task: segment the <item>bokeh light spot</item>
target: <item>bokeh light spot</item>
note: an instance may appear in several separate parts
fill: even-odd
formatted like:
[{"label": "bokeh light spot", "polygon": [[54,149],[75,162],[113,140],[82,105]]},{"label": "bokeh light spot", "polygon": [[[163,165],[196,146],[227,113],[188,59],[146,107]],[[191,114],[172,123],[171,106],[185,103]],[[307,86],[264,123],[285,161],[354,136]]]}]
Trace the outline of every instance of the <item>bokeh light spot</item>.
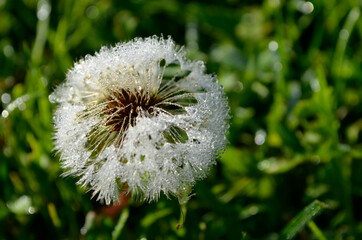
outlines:
[{"label": "bokeh light spot", "polygon": [[302,13],[307,14],[308,14],[312,13],[314,9],[314,5],[311,2],[307,1],[308,2],[304,2],[300,4],[299,9]]},{"label": "bokeh light spot", "polygon": [[2,112],[2,116],[3,118],[7,118],[9,116],[9,112],[7,110],[3,110]]},{"label": "bokeh light spot", "polygon": [[95,6],[91,6],[87,8],[86,12],[86,16],[91,19],[93,19],[97,18],[98,14],[99,16],[99,11],[97,7]]},{"label": "bokeh light spot", "polygon": [[14,49],[11,45],[7,45],[3,48],[3,52],[6,57],[8,57],[8,58],[13,56],[14,54]]},{"label": "bokeh light spot", "polygon": [[48,18],[51,11],[51,7],[49,3],[47,1],[43,0],[44,1],[39,1],[38,5],[37,18],[41,21],[46,20]]},{"label": "bokeh light spot", "polygon": [[275,41],[271,41],[270,43],[269,41],[268,47],[270,51],[274,51],[278,50],[278,43]]},{"label": "bokeh light spot", "polygon": [[266,132],[263,130],[261,129],[256,132],[254,140],[257,145],[261,145],[264,144],[266,137]]},{"label": "bokeh light spot", "polygon": [[313,78],[310,82],[311,89],[315,92],[318,92],[320,90],[320,86],[319,82],[317,78]]},{"label": "bokeh light spot", "polygon": [[349,36],[349,31],[346,29],[342,29],[340,32],[339,37],[343,40],[347,40]]},{"label": "bokeh light spot", "polygon": [[2,93],[1,100],[4,104],[8,104],[11,100],[11,98],[10,94],[6,93],[4,93],[3,95]]}]

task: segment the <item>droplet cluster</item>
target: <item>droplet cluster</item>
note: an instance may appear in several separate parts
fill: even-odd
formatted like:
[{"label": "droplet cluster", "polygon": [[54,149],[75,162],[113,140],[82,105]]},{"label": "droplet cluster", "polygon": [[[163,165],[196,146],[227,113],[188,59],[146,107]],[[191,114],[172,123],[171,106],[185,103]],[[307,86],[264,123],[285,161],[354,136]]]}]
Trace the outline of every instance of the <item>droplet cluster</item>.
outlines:
[{"label": "droplet cluster", "polygon": [[186,60],[184,51],[169,38],[150,37],[143,39],[139,38],[126,43],[121,43],[109,48],[105,47],[93,56],[88,55],[77,63],[68,73],[65,82],[48,98],[59,105],[54,116],[55,132],[55,148],[59,151],[62,165],[66,174],[80,177],[78,183],[93,191],[93,195],[98,195],[98,200],[104,201],[108,204],[119,200],[119,191],[122,189],[135,195],[142,200],[157,200],[162,192],[168,196],[174,195],[182,202],[186,201],[196,180],[204,178],[220,152],[224,150],[226,142],[225,134],[228,129],[229,107],[221,86],[217,82],[216,76],[205,74],[204,62]]}]

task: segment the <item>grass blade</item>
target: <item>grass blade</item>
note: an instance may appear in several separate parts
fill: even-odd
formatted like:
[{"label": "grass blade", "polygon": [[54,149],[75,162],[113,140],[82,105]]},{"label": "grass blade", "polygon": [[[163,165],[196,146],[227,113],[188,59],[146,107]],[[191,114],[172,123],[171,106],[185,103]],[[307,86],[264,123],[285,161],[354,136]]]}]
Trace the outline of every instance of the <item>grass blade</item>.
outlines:
[{"label": "grass blade", "polygon": [[293,239],[297,233],[298,233],[304,228],[306,224],[316,217],[316,216],[322,212],[325,207],[324,203],[317,200],[315,200],[301,211],[295,218],[291,220],[291,222],[283,229],[281,234],[280,239],[286,240]]},{"label": "grass blade", "polygon": [[122,210],[122,214],[121,214],[116,226],[112,233],[112,239],[119,239],[119,237],[126,222],[129,216],[129,210],[130,209],[126,208]]}]

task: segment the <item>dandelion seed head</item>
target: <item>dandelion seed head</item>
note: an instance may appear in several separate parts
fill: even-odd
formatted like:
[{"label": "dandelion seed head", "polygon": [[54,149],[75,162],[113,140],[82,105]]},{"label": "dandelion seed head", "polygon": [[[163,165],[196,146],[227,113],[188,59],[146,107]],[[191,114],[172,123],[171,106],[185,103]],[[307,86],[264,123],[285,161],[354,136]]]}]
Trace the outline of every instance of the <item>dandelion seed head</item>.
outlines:
[{"label": "dandelion seed head", "polygon": [[226,142],[225,134],[228,129],[229,108],[222,87],[218,85],[216,76],[205,74],[204,62],[187,60],[183,49],[175,45],[171,38],[165,39],[156,37],[139,38],[126,43],[120,43],[113,47],[104,47],[93,56],[89,55],[75,64],[73,68],[68,72],[65,83],[59,86],[48,99],[58,104],[57,110],[54,116],[55,131],[54,138],[55,148],[59,152],[62,166],[66,170],[64,174],[79,176],[79,184],[92,191],[96,198],[108,204],[119,201],[119,193],[122,189],[136,195],[139,199],[149,201],[157,200],[162,193],[175,196],[182,202],[186,200],[196,180],[204,178],[211,166],[215,164],[217,155],[224,150]]}]

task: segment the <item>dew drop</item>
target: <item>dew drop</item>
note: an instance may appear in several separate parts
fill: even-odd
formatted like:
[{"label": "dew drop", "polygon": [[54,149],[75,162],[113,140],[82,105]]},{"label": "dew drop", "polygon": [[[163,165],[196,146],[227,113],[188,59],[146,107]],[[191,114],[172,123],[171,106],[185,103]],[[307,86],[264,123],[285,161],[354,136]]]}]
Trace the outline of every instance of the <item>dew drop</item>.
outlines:
[{"label": "dew drop", "polygon": [[310,82],[311,89],[315,92],[318,92],[320,90],[320,86],[319,82],[317,78],[313,78]]},{"label": "dew drop", "polygon": [[255,139],[254,140],[257,145],[261,145],[264,144],[266,136],[266,132],[263,130],[261,129],[257,131],[255,135]]},{"label": "dew drop", "polygon": [[309,14],[313,12],[314,8],[314,6],[311,2],[307,1],[308,2],[302,2],[298,7],[301,12],[305,14]]},{"label": "dew drop", "polygon": [[9,102],[11,101],[11,97],[10,94],[6,93],[4,93],[3,95],[2,93],[1,100],[4,104],[10,103]]},{"label": "dew drop", "polygon": [[24,101],[28,101],[30,98],[31,97],[27,94],[22,97]]},{"label": "dew drop", "polygon": [[24,102],[20,102],[18,105],[18,107],[20,111],[24,111],[26,108],[26,104]]},{"label": "dew drop", "polygon": [[58,98],[57,97],[55,93],[53,93],[48,96],[50,97],[48,97],[50,102],[53,103],[57,103]]},{"label": "dew drop", "polygon": [[87,8],[86,12],[86,16],[91,19],[93,19],[97,18],[97,17],[99,14],[99,9],[95,6],[91,6]]},{"label": "dew drop", "polygon": [[263,161],[258,163],[258,167],[260,170],[264,170],[268,169],[271,165],[271,162],[268,160],[263,160]]},{"label": "dew drop", "polygon": [[7,110],[3,110],[2,112],[2,116],[3,118],[7,118],[9,116],[9,112]]},{"label": "dew drop", "polygon": [[34,207],[30,206],[28,209],[28,213],[30,214],[34,214],[35,212],[35,211]]},{"label": "dew drop", "polygon": [[51,11],[51,7],[49,3],[47,1],[43,0],[44,1],[39,1],[38,5],[37,18],[41,21],[46,20],[48,17]]},{"label": "dew drop", "polygon": [[271,41],[270,43],[269,41],[268,47],[270,51],[276,51],[278,48],[278,43],[275,41]]},{"label": "dew drop", "polygon": [[3,52],[6,57],[12,57],[14,54],[14,49],[11,45],[7,45],[3,48]]}]

